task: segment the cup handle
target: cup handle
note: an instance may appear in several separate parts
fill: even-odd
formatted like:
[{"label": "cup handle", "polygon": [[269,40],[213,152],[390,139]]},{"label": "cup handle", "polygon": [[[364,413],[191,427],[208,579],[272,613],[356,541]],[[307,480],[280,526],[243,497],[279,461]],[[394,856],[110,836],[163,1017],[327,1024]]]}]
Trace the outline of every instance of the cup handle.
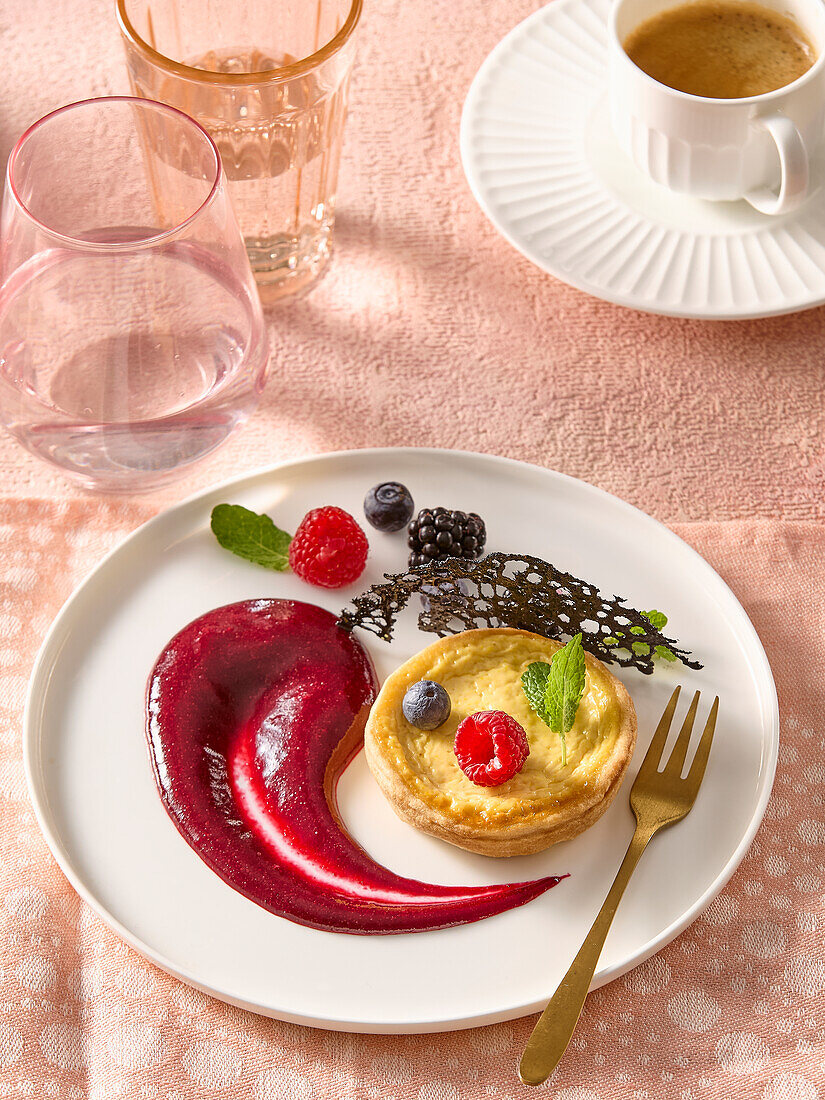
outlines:
[{"label": "cup handle", "polygon": [[779,156],[781,175],[780,185],[778,193],[766,187],[747,192],[744,197],[753,207],[764,214],[775,215],[791,211],[801,203],[808,192],[809,174],[808,154],[799,131],[787,116],[776,114],[752,119],[753,125],[768,132],[773,139]]}]

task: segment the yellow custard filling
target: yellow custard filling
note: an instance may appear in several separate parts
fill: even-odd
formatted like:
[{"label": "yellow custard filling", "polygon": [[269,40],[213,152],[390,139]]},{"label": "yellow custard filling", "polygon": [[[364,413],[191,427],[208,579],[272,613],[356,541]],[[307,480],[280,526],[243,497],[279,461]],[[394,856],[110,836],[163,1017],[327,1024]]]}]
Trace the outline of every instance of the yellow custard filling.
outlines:
[{"label": "yellow custard filling", "polygon": [[[603,792],[605,769],[609,772],[622,731],[623,712],[612,675],[598,663],[589,658],[584,693],[572,729],[566,734],[567,766],[561,766],[561,740],[531,709],[522,689],[521,675],[535,660],[549,662],[562,643],[520,632],[487,630],[466,632],[432,645],[410,660],[387,679],[374,706],[369,725],[402,779],[426,798],[437,794],[437,800],[459,818],[510,819],[571,802],[585,805]],[[530,753],[520,773],[498,787],[487,788],[474,785],[459,768],[453,749],[456,728],[465,716],[483,710],[502,710],[517,720],[526,731]],[[409,685],[424,678],[440,683],[450,695],[452,710],[448,721],[436,731],[422,731],[406,722],[400,704]]]}]

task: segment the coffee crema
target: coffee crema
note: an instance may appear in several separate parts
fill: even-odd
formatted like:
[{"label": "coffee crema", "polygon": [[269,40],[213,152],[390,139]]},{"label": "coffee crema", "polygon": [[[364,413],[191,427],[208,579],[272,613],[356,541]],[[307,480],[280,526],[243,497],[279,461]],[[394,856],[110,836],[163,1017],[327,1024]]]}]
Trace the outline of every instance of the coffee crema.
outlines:
[{"label": "coffee crema", "polygon": [[816,51],[802,28],[790,17],[748,0],[697,0],[656,14],[642,23],[629,34],[623,44],[625,52],[636,65],[654,79],[677,90],[700,97],[732,99],[760,95],[786,86],[804,74],[817,59]]}]

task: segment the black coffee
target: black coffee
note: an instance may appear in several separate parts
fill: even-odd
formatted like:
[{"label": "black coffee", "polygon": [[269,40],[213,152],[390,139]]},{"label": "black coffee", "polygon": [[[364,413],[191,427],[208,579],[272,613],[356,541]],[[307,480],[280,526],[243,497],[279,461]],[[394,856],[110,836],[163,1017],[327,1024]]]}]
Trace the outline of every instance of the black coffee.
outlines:
[{"label": "black coffee", "polygon": [[802,29],[789,17],[747,0],[729,1],[697,0],[654,15],[634,30],[623,43],[625,51],[634,63],[654,79],[675,89],[698,96],[714,98],[741,98],[762,94],[785,86],[804,74],[816,60],[816,51]]}]

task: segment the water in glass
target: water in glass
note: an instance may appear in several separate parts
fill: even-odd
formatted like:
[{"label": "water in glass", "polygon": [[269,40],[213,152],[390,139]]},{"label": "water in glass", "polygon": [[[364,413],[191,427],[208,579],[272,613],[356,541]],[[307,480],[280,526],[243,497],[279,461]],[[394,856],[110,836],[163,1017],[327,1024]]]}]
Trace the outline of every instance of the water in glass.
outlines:
[{"label": "water in glass", "polygon": [[204,131],[174,110],[140,100],[112,98],[66,107],[33,127],[11,154],[3,223],[5,271],[0,294],[0,415],[6,428],[31,452],[57,465],[89,487],[113,490],[149,489],[216,448],[254,408],[263,385],[268,356],[262,314],[237,224],[231,211],[215,150]]}]

